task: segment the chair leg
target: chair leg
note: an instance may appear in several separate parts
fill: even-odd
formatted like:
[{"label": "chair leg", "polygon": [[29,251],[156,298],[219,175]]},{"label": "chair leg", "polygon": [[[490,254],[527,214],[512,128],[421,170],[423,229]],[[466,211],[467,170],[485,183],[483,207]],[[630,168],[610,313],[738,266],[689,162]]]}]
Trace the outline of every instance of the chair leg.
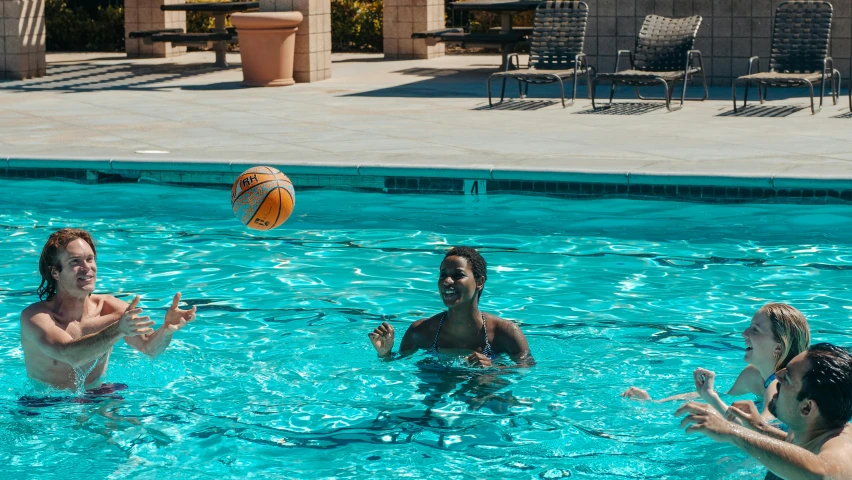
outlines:
[{"label": "chair leg", "polygon": [[[524,99],[526,96],[523,88],[524,86],[522,81],[518,78],[517,80],[518,84],[519,99]],[[527,84],[527,88],[528,90],[528,86]]]},{"label": "chair leg", "polygon": [[563,108],[566,108],[565,100],[564,95],[564,85],[562,80],[561,77],[556,76],[556,78],[559,84],[560,90],[560,95],[561,101]]},{"label": "chair leg", "polygon": [[836,69],[831,71],[831,82],[827,85],[832,88],[830,92],[831,98],[832,105],[837,105],[837,79],[840,74]]},{"label": "chair leg", "polygon": [[759,92],[759,102],[762,106],[766,103],[768,92],[768,85],[762,85],[758,84]]},{"label": "chair leg", "polygon": [[681,106],[682,108],[685,102],[686,93],[687,85],[687,78],[684,78],[683,81],[682,93],[681,102]]},{"label": "chair leg", "polygon": [[[706,75],[702,67],[701,71],[703,92],[703,96],[700,98],[691,98],[687,99],[684,95],[684,100],[697,101],[705,101],[709,96],[709,90],[708,85],[706,79]],[[644,100],[665,100],[660,97],[645,97],[640,94],[639,86],[635,87],[637,98]],[[694,74],[689,77],[690,86],[694,86]]]},{"label": "chair leg", "polygon": [[821,109],[823,105],[823,100],[825,92],[825,76],[823,73],[823,77],[821,82],[820,99],[819,105],[821,111]]},{"label": "chair leg", "polygon": [[[661,78],[659,82],[663,84],[663,89],[666,100],[666,110],[673,112],[672,107],[672,98],[671,89],[669,89],[669,83]],[[672,88],[674,88],[674,83],[672,83]]]},{"label": "chair leg", "polygon": [[840,91],[840,86],[842,82],[842,78],[839,71],[835,69],[832,76],[832,96],[833,104],[836,105],[838,104]]},{"label": "chair leg", "polygon": [[[591,82],[589,89],[590,99],[592,104],[593,110],[597,109],[595,102],[596,96],[596,88],[597,80],[587,76],[587,82]],[[852,111],[852,93],[850,93],[850,111]]]},{"label": "chair leg", "polygon": [[616,83],[614,80],[611,85],[611,88],[609,100],[609,105],[611,108],[613,101],[614,95],[616,88]]},{"label": "chair leg", "polygon": [[487,80],[486,79],[487,95],[488,99],[489,107],[493,108],[491,90],[491,82],[492,76],[489,76]]},{"label": "chair leg", "polygon": [[587,68],[586,73],[586,78],[587,94],[589,98],[589,99],[593,99],[592,88],[593,88],[592,75],[592,70],[591,68]]},{"label": "chair leg", "polygon": [[809,81],[808,80],[804,80],[806,83],[809,89],[810,95],[810,101],[811,105],[812,115],[815,115],[816,111],[814,105],[814,95],[813,84]]},{"label": "chair leg", "polygon": [[501,95],[500,102],[501,104],[504,100],[505,96],[505,92],[506,82],[507,80],[505,76],[503,78],[501,90]]},{"label": "chair leg", "polygon": [[[737,84],[743,80],[738,78],[733,81],[732,87],[732,98],[734,113],[738,113],[737,107],[736,96],[736,92]],[[743,109],[746,107],[748,88],[749,83],[750,85],[750,80],[745,80],[746,84],[745,92],[746,96],[744,99]],[[758,84],[758,93],[760,87]]]},{"label": "chair leg", "polygon": [[578,79],[576,75],[572,77],[572,97],[570,105],[571,105],[572,107],[576,100],[577,92],[577,84],[579,79]]},{"label": "chair leg", "polygon": [[734,79],[732,83],[732,100],[734,113],[737,113],[736,98],[736,93],[737,83],[738,79]]}]

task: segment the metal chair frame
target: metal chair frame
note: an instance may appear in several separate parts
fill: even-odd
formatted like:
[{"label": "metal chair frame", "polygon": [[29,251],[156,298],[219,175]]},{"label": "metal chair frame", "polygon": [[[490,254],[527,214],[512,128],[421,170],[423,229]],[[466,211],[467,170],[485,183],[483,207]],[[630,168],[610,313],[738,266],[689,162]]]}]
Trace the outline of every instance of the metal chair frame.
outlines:
[{"label": "metal chair frame", "polygon": [[[521,99],[526,98],[530,84],[541,84],[558,83],[560,90],[560,98],[563,108],[575,104],[577,92],[577,83],[581,75],[585,74],[587,89],[591,91],[594,68],[588,64],[587,56],[582,50],[586,32],[588,17],[588,5],[583,1],[552,0],[542,2],[536,10],[536,18],[533,29],[533,35],[543,22],[539,15],[547,15],[547,8],[553,4],[574,3],[578,5],[582,5],[585,10],[584,23],[582,27],[582,41],[580,45],[580,51],[574,55],[573,69],[570,67],[565,69],[551,68],[538,68],[540,61],[535,46],[535,39],[532,46],[526,69],[521,69],[519,56],[516,52],[508,55],[505,62],[504,70],[490,75],[486,81],[486,85],[489,107],[493,107],[491,85],[494,76],[502,76],[502,82],[499,106],[505,100],[506,81],[512,76],[518,83],[518,92]],[[570,103],[566,106],[564,81],[561,75],[547,73],[549,70],[563,72],[573,70],[573,73],[570,77],[572,82],[572,94]],[[514,67],[518,71],[517,76],[507,75],[513,66],[513,58],[515,62]],[[538,78],[525,78],[529,76]]]},{"label": "metal chair frame", "polygon": [[[644,100],[664,100],[666,108],[670,112],[681,109],[686,101],[705,101],[709,95],[702,55],[699,50],[691,48],[685,53],[683,73],[675,79],[667,79],[660,76],[652,76],[648,78],[641,78],[629,75],[619,78],[617,74],[622,71],[620,67],[622,59],[626,54],[629,58],[629,70],[654,72],[655,70],[647,65],[640,65],[637,69],[636,60],[636,54],[639,50],[641,40],[660,38],[652,35],[642,36],[645,29],[650,29],[655,26],[654,22],[673,20],[669,18],[655,15],[648,15],[645,19],[642,29],[636,38],[636,45],[633,50],[618,50],[614,74],[606,74],[604,78],[596,77],[595,84],[599,79],[611,82],[609,103],[601,108],[611,108],[617,86],[623,84],[634,86],[637,98]],[[687,83],[694,81],[694,75],[701,73],[703,92],[701,97],[686,98]],[[702,20],[701,16],[687,17],[696,21],[694,25],[690,25],[691,32],[683,38],[679,46],[693,47],[698,28]],[[639,87],[661,85],[664,91],[664,97],[642,97]],[[672,97],[679,81],[683,83],[679,105],[672,105]],[[593,108],[597,109],[596,100],[596,88],[592,86],[592,102]],[[669,70],[657,70],[668,73],[680,72],[675,69]],[[667,45],[671,49],[675,49],[679,45]],[[661,53],[657,52],[658,58]]]},{"label": "metal chair frame", "polygon": [[[667,111],[672,112],[681,109],[686,101],[703,101],[707,99],[709,94],[703,62],[703,58],[699,50],[688,50],[683,77],[670,82],[660,77],[656,77],[651,81],[645,82],[641,85],[634,85],[637,98],[644,100],[665,100]],[[694,74],[699,72],[690,73],[690,68],[693,68],[693,59],[698,61],[697,67],[701,74],[703,87],[703,96],[694,98],[686,98],[687,82],[692,81]],[[639,90],[640,86],[649,86],[657,84],[663,85],[664,91],[664,97],[643,97]],[[630,69],[633,69],[635,64],[633,51],[627,50],[618,50],[615,72],[618,73],[621,59],[625,54],[629,55],[630,63]],[[629,80],[621,81],[617,79],[612,79],[609,103],[602,108],[612,108],[617,83],[634,84]],[[673,93],[677,83],[683,81],[680,104],[673,107],[671,103]],[[595,97],[593,93],[592,98],[593,109],[599,108],[595,106]]]},{"label": "metal chair frame", "polygon": [[[742,109],[747,106],[749,88],[753,83],[758,89],[758,100],[761,105],[765,103],[767,89],[771,87],[788,88],[805,87],[809,88],[811,114],[815,115],[817,111],[821,111],[825,94],[826,75],[830,77],[830,94],[835,106],[839,100],[839,91],[842,79],[839,71],[835,69],[833,59],[827,55],[830,38],[831,15],[833,14],[833,8],[829,2],[814,2],[788,1],[780,4],[776,10],[773,28],[770,59],[770,72],[775,72],[772,64],[777,60],[775,56],[777,50],[776,46],[778,17],[784,14],[784,8],[792,4],[807,3],[811,4],[822,3],[829,8],[828,33],[826,40],[826,54],[822,60],[823,65],[820,74],[820,86],[819,109],[815,108],[813,83],[807,79],[796,79],[790,77],[776,81],[769,80],[751,79],[745,77],[753,74],[760,73],[759,56],[754,56],[749,59],[748,72],[746,76],[735,79],[732,84],[732,99],[734,112],[738,113],[736,93],[738,84],[745,83],[744,97]],[[852,90],[850,90],[850,110],[852,110]],[[778,82],[783,80],[783,84]]]},{"label": "metal chair frame", "polygon": [[[591,97],[592,75],[595,69],[589,65],[586,54],[580,53],[575,56],[574,71],[572,78],[572,95],[570,103],[566,106],[564,92],[564,81],[560,76],[547,74],[545,69],[535,73],[550,79],[550,82],[540,81],[531,81],[518,77],[514,78],[518,83],[519,98],[524,99],[528,93],[529,84],[559,83],[561,103],[564,108],[571,106],[575,103],[577,92],[577,81],[581,74],[580,72],[581,68],[585,69],[586,84],[590,99]],[[504,72],[509,72],[511,65],[511,60],[514,58],[516,62],[516,69],[520,69],[519,61],[519,57],[517,53],[513,53],[508,56],[506,67]],[[491,79],[496,74],[491,74],[486,82],[489,107],[493,107],[491,89]],[[497,104],[504,102],[507,77],[503,75],[500,100]]]}]

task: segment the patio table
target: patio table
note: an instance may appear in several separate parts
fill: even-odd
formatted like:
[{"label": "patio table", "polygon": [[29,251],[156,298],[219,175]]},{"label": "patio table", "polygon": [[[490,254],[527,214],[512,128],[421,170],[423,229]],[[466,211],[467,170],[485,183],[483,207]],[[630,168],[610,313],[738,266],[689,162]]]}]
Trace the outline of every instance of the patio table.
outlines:
[{"label": "patio table", "polygon": [[[449,3],[450,7],[455,11],[480,11],[496,13],[500,13],[501,23],[498,35],[507,36],[513,35],[513,31],[512,18],[514,14],[534,10],[543,2],[539,0],[532,1],[528,0],[472,0],[468,1],[458,1]],[[501,49],[501,58],[502,56],[501,68],[505,68],[507,64],[507,58],[509,54],[513,53],[515,43],[505,44]],[[522,31],[529,33],[530,28],[526,28]]]},{"label": "patio table", "polygon": [[[212,39],[214,43],[213,47],[216,55],[215,65],[221,67],[227,67],[226,55],[228,40],[235,36],[229,33],[226,27],[226,15],[230,13],[247,11],[253,9],[259,9],[259,1],[243,2],[207,3],[192,3],[161,5],[160,9],[164,11],[182,11],[205,12],[212,13],[214,20],[214,27],[213,36],[206,35]],[[184,34],[183,37],[189,39],[190,34]],[[181,35],[175,34],[176,39]]]}]

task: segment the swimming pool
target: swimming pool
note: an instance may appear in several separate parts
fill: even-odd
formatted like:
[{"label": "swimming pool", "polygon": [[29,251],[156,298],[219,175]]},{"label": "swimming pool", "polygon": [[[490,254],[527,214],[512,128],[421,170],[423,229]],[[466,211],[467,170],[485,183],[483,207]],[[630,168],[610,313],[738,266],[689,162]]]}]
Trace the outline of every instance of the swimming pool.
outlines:
[{"label": "swimming pool", "polygon": [[[5,259],[0,270],[0,462],[6,478],[369,478],[380,477],[459,478],[762,478],[763,468],[731,447],[682,433],[672,415],[677,404],[651,404],[618,398],[630,384],[646,387],[655,395],[691,391],[690,372],[698,365],[717,369],[719,389],[728,387],[743,365],[740,332],[756,309],[768,300],[788,301],[808,315],[814,340],[848,345],[850,296],[844,283],[852,266],[852,206],[723,205],[621,200],[574,201],[506,195],[475,200],[463,196],[389,195],[320,190],[297,191],[296,211],[283,227],[267,233],[245,230],[230,212],[228,190],[129,184],[81,185],[65,182],[0,180],[0,251]],[[42,244],[52,230],[69,225],[89,228],[98,242],[99,290],[119,295],[145,294],[142,304],[159,322],[175,290],[198,307],[199,320],[178,334],[169,350],[153,362],[120,342],[115,349],[106,381],[128,383],[122,400],[23,409],[16,400],[34,391],[25,378],[17,321],[21,308],[36,300],[37,262]],[[388,363],[378,360],[365,335],[384,319],[403,331],[408,323],[443,307],[436,291],[437,269],[445,247],[458,244],[478,245],[489,264],[482,309],[520,321],[539,365],[531,369],[496,375],[453,366],[437,369],[414,358]],[[494,396],[477,410],[468,407],[490,394]]]}]

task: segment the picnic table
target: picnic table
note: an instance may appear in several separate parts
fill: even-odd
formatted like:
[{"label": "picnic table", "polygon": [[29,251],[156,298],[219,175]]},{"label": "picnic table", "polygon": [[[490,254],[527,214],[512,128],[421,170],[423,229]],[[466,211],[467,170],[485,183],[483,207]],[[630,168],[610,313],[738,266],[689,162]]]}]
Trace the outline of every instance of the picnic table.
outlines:
[{"label": "picnic table", "polygon": [[501,24],[499,28],[491,30],[487,33],[476,34],[465,32],[460,28],[449,28],[413,33],[411,38],[422,38],[435,42],[456,43],[466,46],[476,47],[481,46],[489,47],[500,46],[502,68],[506,68],[508,55],[514,52],[516,44],[528,40],[532,27],[513,27],[512,22],[513,15],[521,12],[534,10],[541,4],[541,0],[471,0],[469,1],[457,1],[448,3],[454,12],[475,11],[482,11],[500,14]]},{"label": "picnic table", "polygon": [[229,43],[236,42],[237,34],[235,30],[226,28],[226,15],[232,13],[259,9],[259,1],[249,1],[245,2],[199,3],[172,4],[159,6],[162,11],[173,11],[204,12],[211,13],[214,19],[214,30],[210,33],[187,33],[182,29],[172,29],[131,32],[129,38],[142,38],[146,43],[153,42],[169,42],[175,45],[192,46],[208,46],[212,42],[216,57],[215,66],[224,67],[228,66],[226,59],[227,48]]}]

